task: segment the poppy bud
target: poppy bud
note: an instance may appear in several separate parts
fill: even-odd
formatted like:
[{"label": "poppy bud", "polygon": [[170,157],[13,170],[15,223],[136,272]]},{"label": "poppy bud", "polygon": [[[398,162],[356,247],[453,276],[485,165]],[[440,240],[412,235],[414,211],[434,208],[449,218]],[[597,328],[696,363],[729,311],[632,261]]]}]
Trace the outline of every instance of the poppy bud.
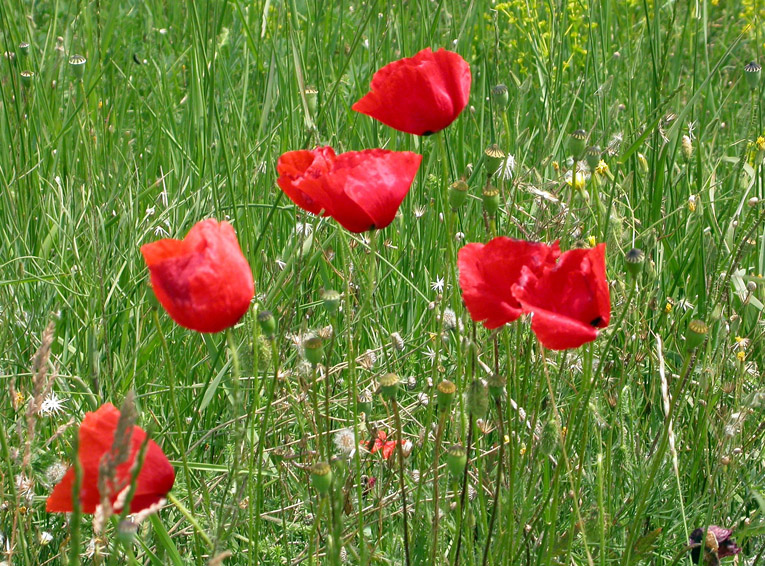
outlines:
[{"label": "poppy bud", "polygon": [[388,373],[381,377],[379,381],[381,394],[386,401],[388,400],[395,399],[399,387],[400,379],[398,375],[394,373]]},{"label": "poppy bud", "polygon": [[585,156],[587,164],[591,171],[595,171],[600,161],[601,153],[601,149],[598,145],[587,147]]},{"label": "poppy bud", "polygon": [[323,359],[324,354],[323,341],[321,337],[316,335],[312,335],[305,339],[303,343],[303,346],[305,354],[305,359],[314,366],[318,365]]},{"label": "poppy bud", "polygon": [[458,180],[451,184],[448,189],[447,194],[449,204],[453,210],[456,210],[464,204],[466,200],[469,188],[468,184],[463,180]]},{"label": "poppy bud", "polygon": [[315,116],[317,112],[318,100],[318,90],[315,88],[310,86],[305,89],[304,93],[306,100],[307,107],[311,116]]},{"label": "poppy bud", "polygon": [[583,157],[586,148],[587,132],[580,128],[571,134],[569,140],[569,149],[570,153],[575,160],[579,160]]},{"label": "poppy bud", "polygon": [[495,103],[497,107],[501,110],[506,110],[509,104],[509,91],[508,87],[504,84],[498,84],[493,87],[491,92]]},{"label": "poppy bud", "polygon": [[321,296],[323,303],[324,308],[326,309],[328,313],[333,314],[337,312],[339,308],[341,300],[341,294],[334,290],[324,290],[321,292]]},{"label": "poppy bud", "polygon": [[29,55],[29,51],[30,45],[28,42],[21,42],[18,46],[18,52],[21,57],[25,57]]},{"label": "poppy bud", "polygon": [[449,410],[455,396],[456,388],[455,384],[449,380],[442,380],[437,387],[437,397],[438,407],[440,411],[445,412]]},{"label": "poppy bud", "polygon": [[33,82],[35,73],[29,70],[25,70],[20,72],[21,84],[25,87],[30,87]]},{"label": "poppy bud", "polygon": [[276,323],[275,319],[270,311],[266,310],[260,310],[257,315],[257,320],[264,335],[271,339],[274,336],[276,328]]},{"label": "poppy bud", "polygon": [[467,402],[470,413],[477,418],[484,418],[488,409],[488,394],[487,385],[485,381],[481,379],[474,379],[469,386],[467,393]]},{"label": "poppy bud", "polygon": [[464,472],[467,462],[467,455],[465,450],[460,444],[456,444],[447,449],[446,458],[447,467],[455,480],[457,480],[461,478]]},{"label": "poppy bud", "polygon": [[69,65],[72,70],[75,79],[82,79],[84,74],[84,70],[87,59],[81,55],[72,55],[69,59]]},{"label": "poppy bud", "polygon": [[488,387],[490,395],[496,400],[500,400],[504,398],[506,391],[506,378],[503,374],[493,373],[488,379]]},{"label": "poppy bud", "polygon": [[645,256],[644,252],[641,249],[633,248],[625,254],[625,262],[627,271],[631,276],[636,277],[639,275],[642,269]]},{"label": "poppy bud", "polygon": [[761,72],[762,66],[753,61],[744,66],[746,80],[751,90],[757,89],[759,83]]},{"label": "poppy bud", "polygon": [[484,152],[484,162],[487,174],[490,177],[497,171],[502,164],[506,156],[499,146],[495,144],[491,144]]},{"label": "poppy bud", "polygon": [[314,464],[311,468],[311,478],[314,487],[320,495],[325,495],[329,493],[332,481],[332,471],[329,463],[322,461]]},{"label": "poppy bud", "polygon": [[483,189],[482,198],[484,210],[489,217],[494,217],[499,208],[500,203],[499,190],[489,186]]},{"label": "poppy bud", "polygon": [[696,319],[690,321],[686,333],[686,348],[689,350],[693,350],[702,344],[708,332],[709,328],[706,322]]}]

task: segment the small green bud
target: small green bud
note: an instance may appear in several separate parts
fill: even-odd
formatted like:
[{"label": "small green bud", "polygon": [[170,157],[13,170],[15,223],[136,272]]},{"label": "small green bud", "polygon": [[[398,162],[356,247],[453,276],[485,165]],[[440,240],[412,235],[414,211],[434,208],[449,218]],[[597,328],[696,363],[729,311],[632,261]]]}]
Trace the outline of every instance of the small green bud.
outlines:
[{"label": "small green bud", "polygon": [[465,450],[460,444],[456,444],[447,449],[446,458],[447,467],[455,480],[459,480],[463,476],[465,468],[467,464],[467,455]]},{"label": "small green bud", "polygon": [[305,89],[304,93],[306,98],[306,102],[311,116],[315,116],[317,112],[318,102],[318,90],[315,88],[310,86]]},{"label": "small green bud", "polygon": [[321,296],[323,303],[324,308],[326,309],[328,313],[333,314],[337,312],[339,308],[341,301],[341,295],[338,291],[332,290],[324,290],[321,292]]},{"label": "small green bud", "polygon": [[439,411],[445,412],[448,411],[454,399],[456,390],[455,384],[449,380],[442,380],[437,386],[437,400]]},{"label": "small green bud", "polygon": [[642,270],[645,257],[644,253],[641,249],[633,248],[625,254],[625,265],[628,272],[632,277],[637,277]]},{"label": "small green bud", "polygon": [[387,373],[379,379],[380,388],[380,392],[384,399],[387,401],[395,398],[397,394],[400,382],[400,379],[398,375],[394,373]]},{"label": "small green bud", "polygon": [[697,319],[693,319],[689,323],[686,334],[686,349],[693,350],[702,344],[708,332],[709,328],[705,322]]},{"label": "small green bud", "polygon": [[602,152],[600,146],[594,145],[596,146],[590,146],[586,149],[585,158],[588,165],[590,171],[594,172],[598,165],[599,164]]},{"label": "small green bud", "polygon": [[467,401],[469,412],[476,418],[484,418],[488,410],[488,391],[486,382],[481,379],[474,379],[469,386],[467,393]]},{"label": "small green bud", "polygon": [[327,495],[330,491],[332,480],[332,471],[329,463],[322,461],[314,464],[311,468],[311,478],[314,487],[320,495]]},{"label": "small green bud", "polygon": [[587,132],[580,128],[571,134],[569,140],[569,149],[570,153],[575,160],[581,160],[585,153],[587,138]]},{"label": "small green bud", "polygon": [[276,329],[276,323],[275,319],[270,311],[266,310],[260,310],[257,315],[257,320],[260,326],[261,330],[264,335],[270,339],[274,336]]},{"label": "small green bud", "polygon": [[448,189],[447,194],[449,204],[452,209],[456,210],[462,206],[466,201],[469,188],[468,184],[463,180],[458,180],[451,184]]},{"label": "small green bud", "polygon": [[493,399],[498,400],[502,400],[506,394],[506,378],[503,374],[493,373],[488,379],[488,386],[489,392]]},{"label": "small green bud", "polygon": [[502,164],[506,157],[506,155],[497,144],[493,144],[484,151],[484,161],[486,172],[489,177],[493,175],[499,168]]},{"label": "small green bud", "polygon": [[761,73],[762,67],[756,62],[752,61],[744,67],[746,80],[751,90],[756,90],[759,84]]},{"label": "small green bud", "polygon": [[305,359],[310,363],[315,366],[321,363],[323,359],[324,353],[323,339],[319,336],[313,335],[306,338],[303,342],[303,347],[305,354]]},{"label": "small green bud", "polygon": [[499,190],[488,185],[483,191],[482,195],[482,199],[484,210],[488,216],[493,218],[496,214],[500,205],[500,201]]},{"label": "small green bud", "polygon": [[492,88],[491,92],[494,102],[498,109],[505,111],[509,105],[509,91],[508,87],[504,84],[499,83]]},{"label": "small green bud", "polygon": [[21,84],[25,87],[29,87],[33,84],[35,73],[29,70],[25,70],[20,72]]},{"label": "small green bud", "polygon": [[82,79],[84,75],[84,71],[87,60],[84,56],[80,55],[72,55],[69,59],[69,65],[72,70],[75,79]]}]

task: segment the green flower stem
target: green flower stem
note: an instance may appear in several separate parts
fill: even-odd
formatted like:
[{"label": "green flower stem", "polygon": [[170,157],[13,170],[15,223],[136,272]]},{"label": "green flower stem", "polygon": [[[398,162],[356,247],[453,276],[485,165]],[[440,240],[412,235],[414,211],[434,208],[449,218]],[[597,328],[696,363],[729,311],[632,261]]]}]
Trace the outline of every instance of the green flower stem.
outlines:
[{"label": "green flower stem", "polygon": [[82,465],[79,456],[79,435],[75,435],[73,439],[72,446],[74,456],[73,460],[74,476],[74,481],[72,487],[72,514],[70,522],[71,526],[70,537],[70,550],[69,563],[73,566],[79,566],[80,562],[81,534],[82,508],[80,497],[82,487],[83,473]]},{"label": "green flower stem", "polygon": [[401,422],[397,400],[395,398],[391,400],[392,404],[397,434],[396,446],[399,463],[399,476],[400,490],[403,513],[405,564],[410,566],[409,536],[408,527],[408,518],[405,481],[404,468],[404,459],[401,440],[403,439]]},{"label": "green flower stem", "polygon": [[[435,566],[439,543],[440,498],[439,497],[439,464],[441,443],[446,419],[447,415],[447,411],[442,411],[439,418],[435,441],[433,461],[433,490],[434,512],[432,540],[431,555],[431,566]],[[415,517],[417,517],[417,509],[415,506]],[[420,485],[423,484],[421,479]]]},{"label": "green flower stem", "polygon": [[465,507],[465,501],[466,499],[470,460],[470,453],[472,445],[472,440],[474,424],[474,419],[471,412],[468,416],[469,420],[466,445],[466,453],[467,461],[463,473],[459,507],[457,535],[457,539],[454,560],[454,566],[459,565],[463,525],[467,517],[462,517],[466,514]]},{"label": "green flower stem", "polygon": [[492,536],[500,500],[499,495],[502,479],[504,459],[504,441],[503,418],[503,413],[501,400],[497,397],[496,405],[498,420],[499,447],[497,471],[493,501],[493,506],[489,523],[487,537],[483,556],[482,565],[487,566]]}]

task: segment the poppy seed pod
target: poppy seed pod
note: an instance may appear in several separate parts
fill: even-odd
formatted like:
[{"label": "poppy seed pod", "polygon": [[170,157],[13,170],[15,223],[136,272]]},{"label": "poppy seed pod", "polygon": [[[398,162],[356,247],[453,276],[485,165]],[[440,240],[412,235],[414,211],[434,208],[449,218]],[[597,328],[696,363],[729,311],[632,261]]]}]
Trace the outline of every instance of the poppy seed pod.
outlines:
[{"label": "poppy seed pod", "polygon": [[756,62],[752,61],[744,67],[745,73],[745,77],[750,89],[753,90],[757,89],[760,80],[761,72],[762,67]]},{"label": "poppy seed pod", "polygon": [[338,291],[332,290],[324,290],[321,292],[321,296],[324,308],[331,314],[338,312],[341,301],[341,295]]},{"label": "poppy seed pod", "polygon": [[73,55],[69,58],[68,62],[74,76],[78,80],[83,78],[85,66],[87,62],[87,59],[81,55]]},{"label": "poppy seed pod", "polygon": [[458,444],[454,444],[446,451],[446,459],[447,467],[455,480],[459,480],[464,473],[465,468],[467,464],[467,454],[464,448]]},{"label": "poppy seed pod", "polygon": [[318,90],[310,86],[305,89],[304,93],[306,100],[307,107],[311,116],[315,116],[317,112],[318,102]]},{"label": "poppy seed pod", "polygon": [[369,415],[372,410],[372,405],[373,397],[371,392],[368,388],[360,392],[357,397],[357,400],[359,411]]},{"label": "poppy seed pod", "polygon": [[466,201],[469,188],[468,184],[463,180],[458,180],[450,185],[447,192],[447,196],[450,207],[454,210],[459,209]]},{"label": "poppy seed pod", "polygon": [[696,319],[690,321],[685,335],[686,341],[686,350],[693,350],[703,343],[704,339],[705,339],[709,329],[708,325],[703,321]]},{"label": "poppy seed pod", "polygon": [[585,153],[587,138],[587,132],[582,129],[578,129],[571,134],[569,140],[569,151],[572,157],[576,160],[581,160]]},{"label": "poppy seed pod", "polygon": [[305,354],[305,359],[314,366],[318,365],[322,362],[324,354],[323,340],[320,336],[314,335],[305,339],[303,343],[303,347]]},{"label": "poppy seed pod", "polygon": [[600,162],[601,152],[602,154],[601,148],[596,145],[594,146],[589,146],[586,150],[585,156],[587,164],[591,171],[595,171],[595,170]]},{"label": "poppy seed pod", "polygon": [[501,400],[505,397],[506,391],[506,385],[507,379],[503,374],[493,373],[488,377],[488,384],[489,392],[494,400]]},{"label": "poppy seed pod", "polygon": [[469,411],[474,418],[484,418],[488,410],[488,391],[486,382],[481,379],[474,379],[469,386],[467,393],[467,403]]},{"label": "poppy seed pod", "polygon": [[21,84],[25,87],[31,86],[34,80],[35,73],[29,70],[25,70],[20,72]]},{"label": "poppy seed pod", "polygon": [[270,310],[260,310],[257,315],[257,321],[260,327],[263,334],[270,339],[274,336],[276,329],[276,322],[274,317]]},{"label": "poppy seed pod", "polygon": [[482,195],[482,199],[484,210],[488,216],[493,218],[496,214],[500,205],[500,201],[499,190],[490,186],[484,188]]},{"label": "poppy seed pod", "polygon": [[642,270],[645,257],[644,253],[641,249],[635,248],[631,248],[625,255],[625,265],[628,272],[631,276],[636,277],[639,275]]},{"label": "poppy seed pod", "polygon": [[497,144],[491,144],[484,152],[484,163],[487,174],[490,177],[499,169],[506,157],[506,155]]},{"label": "poppy seed pod", "polygon": [[123,544],[127,545],[132,544],[138,529],[139,525],[129,519],[120,521],[116,532],[117,539]]},{"label": "poppy seed pod", "polygon": [[505,111],[509,105],[509,91],[508,87],[504,84],[499,84],[494,86],[491,91],[494,102],[498,109]]},{"label": "poppy seed pod", "polygon": [[30,44],[27,42],[21,42],[18,46],[18,52],[21,57],[27,57],[29,54]]},{"label": "poppy seed pod", "polygon": [[445,412],[449,410],[454,399],[456,388],[455,384],[449,380],[442,380],[437,387],[437,400],[439,411]]},{"label": "poppy seed pod", "polygon": [[330,491],[332,480],[332,471],[329,463],[322,461],[314,464],[311,468],[311,478],[314,487],[320,495],[327,495]]},{"label": "poppy seed pod", "polygon": [[380,388],[380,392],[383,398],[387,401],[395,398],[397,394],[400,382],[400,379],[398,375],[394,373],[387,373],[379,379]]}]

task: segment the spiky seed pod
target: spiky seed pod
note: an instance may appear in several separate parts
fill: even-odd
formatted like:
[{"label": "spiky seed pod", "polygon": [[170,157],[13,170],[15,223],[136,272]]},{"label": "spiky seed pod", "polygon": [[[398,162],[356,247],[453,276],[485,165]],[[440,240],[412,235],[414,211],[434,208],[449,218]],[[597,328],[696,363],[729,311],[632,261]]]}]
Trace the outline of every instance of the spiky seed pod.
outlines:
[{"label": "spiky seed pod", "polygon": [[494,101],[498,109],[505,111],[509,105],[509,91],[508,87],[504,84],[500,83],[493,87],[491,92]]},{"label": "spiky seed pod", "polygon": [[459,444],[454,444],[446,451],[446,459],[447,467],[455,480],[459,480],[463,475],[467,462],[467,454],[465,449]]},{"label": "spiky seed pod", "polygon": [[482,195],[482,199],[484,210],[489,217],[493,218],[496,214],[500,205],[500,201],[499,190],[488,185],[483,191]]},{"label": "spiky seed pod", "polygon": [[506,157],[505,152],[496,144],[491,144],[484,152],[484,164],[488,176],[492,176],[499,168],[502,164]]},{"label": "spiky seed pod", "polygon": [[625,255],[625,265],[628,272],[631,276],[636,277],[639,275],[642,270],[645,257],[644,252],[638,248],[631,248]]},{"label": "spiky seed pod", "polygon": [[330,492],[332,481],[332,471],[329,463],[322,461],[314,464],[311,468],[311,478],[314,487],[320,495],[326,495]]},{"label": "spiky seed pod", "polygon": [[486,382],[481,379],[474,379],[469,386],[467,393],[467,402],[469,410],[474,418],[484,418],[488,410],[488,390]]},{"label": "spiky seed pod", "polygon": [[488,379],[488,386],[489,392],[493,399],[498,400],[504,399],[506,392],[506,378],[503,374],[493,373]]},{"label": "spiky seed pod", "polygon": [[690,321],[686,333],[686,347],[689,351],[693,350],[702,344],[709,330],[708,325],[703,321],[696,319]]},{"label": "spiky seed pod", "polygon": [[601,156],[602,152],[600,146],[594,145],[596,146],[589,146],[586,150],[585,156],[587,164],[591,171],[595,171],[600,161]]},{"label": "spiky seed pod", "polygon": [[452,381],[444,379],[437,385],[437,399],[439,411],[445,412],[449,410],[454,399],[456,390],[456,386]]},{"label": "spiky seed pod", "polygon": [[468,184],[463,180],[457,180],[448,187],[447,195],[449,204],[452,209],[455,210],[459,209],[466,201],[469,188]]},{"label": "spiky seed pod", "polygon": [[276,329],[276,322],[274,317],[272,313],[268,310],[260,310],[257,315],[257,321],[260,327],[263,334],[270,339],[274,336]]},{"label": "spiky seed pod", "polygon": [[387,401],[395,398],[399,389],[400,379],[398,375],[394,373],[387,373],[379,379],[380,388],[380,392],[384,399]]},{"label": "spiky seed pod", "polygon": [[324,341],[319,335],[311,335],[303,341],[303,347],[305,354],[305,359],[310,363],[315,366],[322,362],[324,354]]},{"label": "spiky seed pod", "polygon": [[572,157],[576,160],[581,160],[585,153],[587,138],[587,132],[582,129],[578,129],[571,134],[569,140],[569,151]]},{"label": "spiky seed pod", "polygon": [[85,67],[87,60],[84,56],[75,54],[71,56],[68,61],[73,74],[76,79],[82,79],[84,72]]},{"label": "spiky seed pod", "polygon": [[762,67],[756,62],[752,61],[744,67],[746,80],[751,90],[756,90],[759,84],[761,73]]},{"label": "spiky seed pod", "polygon": [[331,314],[338,312],[341,301],[341,295],[338,291],[332,290],[324,290],[321,292],[321,296],[323,303],[323,305],[327,312]]}]

